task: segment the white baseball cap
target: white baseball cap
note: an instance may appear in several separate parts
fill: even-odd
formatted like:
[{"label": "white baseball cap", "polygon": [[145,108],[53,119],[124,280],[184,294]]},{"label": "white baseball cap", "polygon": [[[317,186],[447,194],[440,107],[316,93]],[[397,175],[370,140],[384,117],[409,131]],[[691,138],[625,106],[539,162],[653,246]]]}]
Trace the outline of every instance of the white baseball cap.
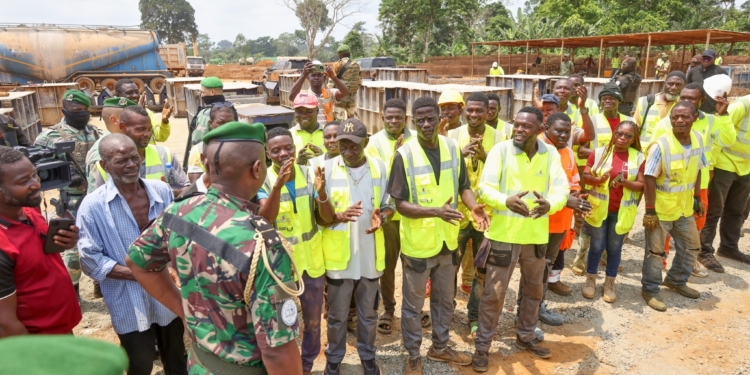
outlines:
[{"label": "white baseball cap", "polygon": [[498,67],[498,63],[497,62],[493,62],[493,66],[492,64],[493,67]]}]

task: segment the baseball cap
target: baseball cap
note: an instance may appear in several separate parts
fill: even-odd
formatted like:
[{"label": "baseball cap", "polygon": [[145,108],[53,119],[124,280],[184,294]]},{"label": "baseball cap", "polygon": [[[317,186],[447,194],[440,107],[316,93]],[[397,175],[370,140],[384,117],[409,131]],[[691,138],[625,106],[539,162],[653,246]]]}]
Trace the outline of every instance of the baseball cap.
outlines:
[{"label": "baseball cap", "polygon": [[702,56],[713,57],[711,58],[716,58],[717,54],[715,50],[711,49],[706,49],[708,50],[703,51]]},{"label": "baseball cap", "polygon": [[299,107],[314,108],[318,108],[318,99],[316,95],[312,93],[308,92],[300,92],[295,98],[293,102],[293,107],[295,108]]},{"label": "baseball cap", "polygon": [[367,138],[367,129],[364,123],[359,120],[355,118],[351,118],[342,122],[339,126],[337,133],[336,141],[339,141],[343,139],[349,140],[355,143],[361,143],[364,138]]},{"label": "baseball cap", "polygon": [[542,102],[552,102],[559,106],[560,102],[559,98],[556,95],[552,94],[544,94],[541,99]]}]

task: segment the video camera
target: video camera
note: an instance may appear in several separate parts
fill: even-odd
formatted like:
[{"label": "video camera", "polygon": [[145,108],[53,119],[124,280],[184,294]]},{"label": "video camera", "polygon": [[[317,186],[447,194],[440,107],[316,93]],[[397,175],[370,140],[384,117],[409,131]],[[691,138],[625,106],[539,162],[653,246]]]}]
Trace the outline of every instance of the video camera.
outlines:
[{"label": "video camera", "polygon": [[75,141],[61,142],[55,143],[52,148],[40,147],[29,147],[19,146],[16,133],[13,129],[7,128],[2,129],[3,137],[10,146],[24,154],[33,164],[40,178],[41,190],[45,191],[64,187],[70,185],[72,180],[72,173],[71,168],[68,162],[56,160],[52,161],[45,161],[52,158],[57,154],[62,154],[71,153],[75,148]]}]

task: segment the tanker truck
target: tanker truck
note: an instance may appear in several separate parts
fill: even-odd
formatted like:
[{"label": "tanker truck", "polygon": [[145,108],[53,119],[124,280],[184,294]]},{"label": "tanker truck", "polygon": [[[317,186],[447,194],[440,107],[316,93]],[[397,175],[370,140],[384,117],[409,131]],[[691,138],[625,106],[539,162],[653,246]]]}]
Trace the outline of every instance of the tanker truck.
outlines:
[{"label": "tanker truck", "polygon": [[100,97],[109,96],[114,92],[114,85],[119,78],[131,78],[142,93],[144,89],[157,98],[165,83],[165,78],[183,74],[186,67],[186,49],[184,44],[160,45],[157,34],[153,31],[135,28],[103,26],[2,24],[0,28],[0,82],[25,84],[32,83],[75,82],[81,90],[94,97],[101,92],[108,94]]}]

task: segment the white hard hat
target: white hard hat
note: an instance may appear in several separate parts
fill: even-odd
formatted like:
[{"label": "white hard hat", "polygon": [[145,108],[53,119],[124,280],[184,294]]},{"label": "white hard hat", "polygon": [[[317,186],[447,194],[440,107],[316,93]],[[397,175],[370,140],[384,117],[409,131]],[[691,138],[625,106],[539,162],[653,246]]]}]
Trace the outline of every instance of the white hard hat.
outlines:
[{"label": "white hard hat", "polygon": [[493,68],[494,68],[498,67],[498,63],[497,62],[493,62],[493,66],[492,64]]}]

